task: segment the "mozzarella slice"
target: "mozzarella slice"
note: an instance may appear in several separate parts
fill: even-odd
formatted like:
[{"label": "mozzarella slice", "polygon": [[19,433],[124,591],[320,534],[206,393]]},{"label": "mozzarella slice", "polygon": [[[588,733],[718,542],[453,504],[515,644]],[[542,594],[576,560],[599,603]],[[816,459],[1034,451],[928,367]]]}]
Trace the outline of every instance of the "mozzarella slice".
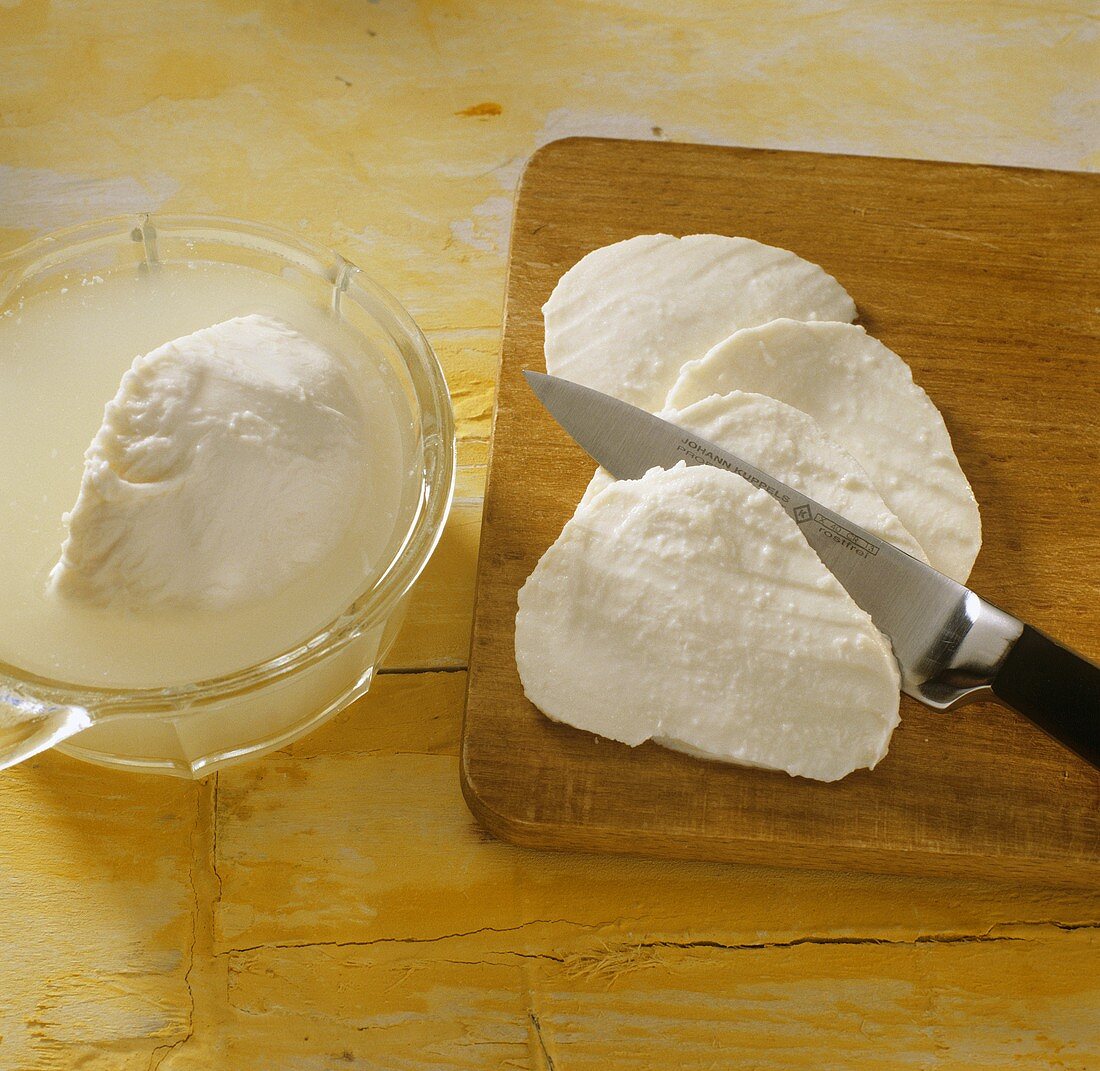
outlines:
[{"label": "mozzarella slice", "polygon": [[713,394],[739,389],[771,395],[809,414],[827,434],[848,449],[864,467],[884,500],[920,544],[932,566],[962,583],[967,579],[981,544],[981,524],[975,497],[955,455],[942,416],[922,388],[913,382],[911,370],[899,356],[857,326],[845,323],[807,323],[784,318],[760,327],[739,331],[710,350],[702,359],[686,364],[668,395],[668,405],[680,408]]},{"label": "mozzarella slice", "polygon": [[790,252],[745,238],[703,234],[680,238],[661,234],[638,236],[591,252],[561,278],[544,307],[546,370],[656,412],[682,365],[741,328],[759,325],[782,315],[807,320],[853,320],[857,314],[853,301],[835,279],[819,267]]},{"label": "mozzarella slice", "polygon": [[[862,466],[848,451],[827,436],[810,416],[791,406],[762,394],[734,391],[725,395],[713,395],[681,409],[667,409],[659,416],[739,455],[763,470],[922,561],[927,561],[922,548],[885,503]],[[614,479],[601,467],[593,477],[581,501],[582,506]]]},{"label": "mozzarella slice", "polygon": [[861,767],[873,767],[885,754],[899,715],[899,674],[889,646],[807,544],[796,525],[769,494],[726,470],[681,464],[670,470],[653,470],[640,480],[615,482],[596,495],[566,525],[519,592],[515,640],[517,665],[526,695],[547,717],[635,746],[649,739],[704,757],[832,782]]}]

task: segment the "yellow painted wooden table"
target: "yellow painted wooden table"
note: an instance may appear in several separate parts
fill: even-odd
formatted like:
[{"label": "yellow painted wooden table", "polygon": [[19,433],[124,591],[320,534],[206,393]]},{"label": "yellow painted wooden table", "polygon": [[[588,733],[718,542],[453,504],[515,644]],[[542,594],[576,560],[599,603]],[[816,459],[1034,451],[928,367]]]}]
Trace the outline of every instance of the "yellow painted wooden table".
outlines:
[{"label": "yellow painted wooden table", "polygon": [[381,279],[413,310],[439,353],[452,385],[461,439],[458,499],[442,545],[419,588],[408,623],[372,693],[318,732],[273,757],[196,784],[111,773],[50,754],[0,777],[0,1067],[18,1069],[641,1068],[1094,1068],[1100,1066],[1100,903],[1094,894],[1012,886],[543,854],[515,849],[480,833],[459,798],[456,756],[512,193],[523,161],[537,145],[573,132],[1087,169],[1098,166],[1093,88],[1098,51],[1095,4],[888,0],[661,4],[653,0],[488,3],[339,0],[0,0],[0,249],[86,217],[156,208],[270,220],[340,250]]}]

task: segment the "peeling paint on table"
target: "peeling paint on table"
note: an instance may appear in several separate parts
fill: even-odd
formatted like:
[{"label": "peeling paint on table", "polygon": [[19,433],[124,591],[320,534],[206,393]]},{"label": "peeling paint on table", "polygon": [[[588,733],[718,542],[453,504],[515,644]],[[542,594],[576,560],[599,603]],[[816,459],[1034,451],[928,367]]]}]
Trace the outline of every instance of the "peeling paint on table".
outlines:
[{"label": "peeling paint on table", "polygon": [[1095,168],[1097,16],[1093,3],[802,0],[793,3],[624,0],[504,3],[326,0],[0,1],[0,251],[52,228],[110,213],[207,212],[269,221],[335,248],[377,276],[413,311],[441,357],[455,400],[461,449],[456,508],[386,668],[367,697],[282,753],[195,785],[110,772],[46,754],[0,778],[0,1066],[22,1069],[437,1068],[1067,1068],[1100,1066],[1100,902],[1095,895],[1012,886],[531,853],[496,842],[478,829],[459,798],[456,760],[512,198],[524,160],[541,143],[578,133],[1086,169]]}]

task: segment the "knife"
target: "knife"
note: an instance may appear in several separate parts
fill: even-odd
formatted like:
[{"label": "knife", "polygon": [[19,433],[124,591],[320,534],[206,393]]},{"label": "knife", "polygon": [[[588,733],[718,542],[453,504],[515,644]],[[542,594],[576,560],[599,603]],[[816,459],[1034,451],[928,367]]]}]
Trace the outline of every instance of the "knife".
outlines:
[{"label": "knife", "polygon": [[558,377],[525,370],[527,383],[557,422],[599,464],[618,479],[638,479],[653,467],[668,468],[682,461],[728,469],[773,495],[797,524],[819,557],[891,642],[901,671],[902,691],[933,709],[947,711],[967,702],[992,696],[1020,713],[1094,766],[1100,767],[1100,667],[978,596],[972,591],[723,448],[639,408],[595,390]]}]

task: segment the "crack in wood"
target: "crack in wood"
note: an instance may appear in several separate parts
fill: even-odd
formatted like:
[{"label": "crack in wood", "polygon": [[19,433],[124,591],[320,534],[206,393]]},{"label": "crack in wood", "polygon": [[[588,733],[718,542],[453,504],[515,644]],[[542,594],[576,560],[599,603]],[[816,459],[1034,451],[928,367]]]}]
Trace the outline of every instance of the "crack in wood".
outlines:
[{"label": "crack in wood", "polygon": [[375,672],[375,676],[388,676],[411,675],[434,673],[455,673],[466,672],[469,667],[466,663],[450,663],[446,664],[420,667],[416,666],[408,666],[380,667]]},{"label": "crack in wood", "polygon": [[151,1054],[148,1071],[157,1071],[172,1054],[190,1041],[195,1035],[195,1025],[200,1016],[200,1003],[208,1004],[214,996],[210,987],[202,984],[202,978],[214,962],[214,915],[222,894],[222,880],[217,868],[217,817],[220,774],[214,774],[210,781],[198,785],[195,801],[195,815],[190,834],[191,860],[188,870],[188,877],[192,898],[192,925],[191,936],[185,959],[184,983],[188,1004],[186,1027],[183,1036],[169,1044],[156,1047]]},{"label": "crack in wood", "polygon": [[587,924],[573,922],[566,919],[535,919],[515,926],[505,927],[484,926],[472,930],[427,937],[391,937],[362,940],[338,941],[317,941],[262,943],[250,946],[234,947],[217,952],[218,957],[257,951],[326,948],[350,948],[392,944],[429,944],[475,936],[484,933],[506,933],[515,932],[537,925],[567,925],[587,928]]},{"label": "crack in wood", "polygon": [[543,1036],[540,1020],[537,1014],[533,1011],[528,1011],[528,1018],[532,1026],[539,1050],[544,1062],[544,1071],[555,1071],[555,1063],[549,1051],[545,1040]]},{"label": "crack in wood", "polygon": [[[994,923],[984,932],[972,934],[960,933],[941,933],[919,934],[912,938],[902,938],[819,935],[806,935],[783,940],[750,942],[725,942],[714,939],[677,940],[671,939],[652,939],[605,946],[581,954],[589,957],[615,955],[625,951],[667,948],[680,950],[709,949],[724,951],[753,951],[794,948],[806,945],[895,946],[940,944],[1027,942],[1028,937],[1005,934],[993,934],[994,930],[1010,928],[1039,928],[1048,926],[1065,931],[1100,929],[1100,921],[1065,923],[1055,920],[1025,920]],[[218,952],[218,957],[257,951],[326,948],[367,947],[390,944],[430,944],[476,936],[483,933],[513,933],[539,925],[566,925],[595,931],[613,924],[587,924],[564,919],[536,919],[511,927],[486,927],[429,937],[393,937],[364,940],[281,942],[229,948]],[[566,963],[570,957],[546,952],[525,952],[502,948],[488,955]],[[470,961],[447,960],[455,964],[484,963],[486,959]]]},{"label": "crack in wood", "polygon": [[148,1071],[157,1071],[170,1054],[194,1037],[194,1027],[196,1003],[192,977],[196,962],[196,950],[201,902],[200,892],[196,876],[196,860],[199,849],[200,831],[202,825],[201,804],[201,786],[196,801],[195,813],[189,836],[191,858],[187,872],[192,901],[191,936],[185,958],[184,984],[188,1001],[185,1034],[170,1044],[158,1046],[151,1053]]}]

